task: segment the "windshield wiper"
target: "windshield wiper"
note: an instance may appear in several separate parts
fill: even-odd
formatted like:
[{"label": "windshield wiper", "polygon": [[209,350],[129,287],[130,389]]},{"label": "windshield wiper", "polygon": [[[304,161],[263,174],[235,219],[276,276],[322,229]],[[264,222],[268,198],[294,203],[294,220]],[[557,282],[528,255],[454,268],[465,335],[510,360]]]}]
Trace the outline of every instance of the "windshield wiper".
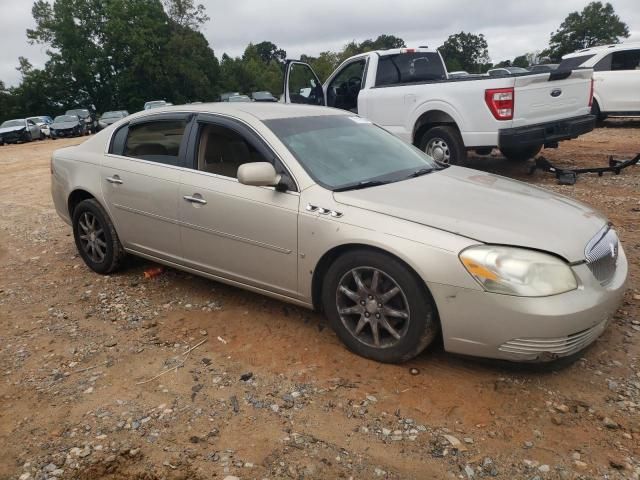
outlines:
[{"label": "windshield wiper", "polygon": [[437,169],[430,167],[425,167],[427,168],[422,168],[415,171],[410,174],[407,178],[413,178],[417,177],[431,173]]},{"label": "windshield wiper", "polygon": [[339,192],[351,190],[357,190],[377,186],[383,185],[391,183],[387,181],[373,180],[362,181],[357,183],[344,186],[337,188],[332,191]]}]

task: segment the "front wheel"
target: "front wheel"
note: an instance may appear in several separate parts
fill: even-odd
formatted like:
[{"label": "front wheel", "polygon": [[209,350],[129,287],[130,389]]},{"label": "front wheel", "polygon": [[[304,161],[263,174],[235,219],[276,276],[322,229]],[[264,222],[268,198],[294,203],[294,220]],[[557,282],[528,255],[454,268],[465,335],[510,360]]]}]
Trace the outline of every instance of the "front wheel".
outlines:
[{"label": "front wheel", "polygon": [[455,127],[447,126],[437,126],[429,129],[422,135],[418,147],[435,160],[442,164],[461,165],[465,165],[467,160],[467,152],[463,141],[458,131]]},{"label": "front wheel", "polygon": [[120,242],[114,226],[103,207],[94,199],[88,199],[79,203],[73,211],[73,228],[75,243],[80,254],[87,266],[98,273],[105,274],[111,273],[119,268],[125,256],[124,250]]},{"label": "front wheel", "polygon": [[521,147],[505,147],[500,149],[501,152],[508,160],[516,162],[520,162],[528,160],[536,156],[542,149],[542,145],[533,145],[535,146]]},{"label": "front wheel", "polygon": [[379,252],[367,250],[358,250],[345,253],[333,263],[327,272],[322,294],[323,308],[335,332],[350,350],[364,357],[386,363],[404,362],[418,355],[431,343],[438,333],[437,313],[432,297],[421,280],[402,263],[395,258]]}]

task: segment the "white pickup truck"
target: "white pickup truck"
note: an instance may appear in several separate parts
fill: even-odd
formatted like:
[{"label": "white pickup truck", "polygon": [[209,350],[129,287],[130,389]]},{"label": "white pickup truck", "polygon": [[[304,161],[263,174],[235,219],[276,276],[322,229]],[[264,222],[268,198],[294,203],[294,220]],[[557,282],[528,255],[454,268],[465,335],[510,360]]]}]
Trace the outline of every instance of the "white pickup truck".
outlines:
[{"label": "white pickup truck", "polygon": [[351,111],[383,127],[408,142],[415,145],[440,162],[460,165],[465,163],[468,149],[487,155],[496,146],[510,160],[526,160],[536,155],[542,147],[556,147],[559,141],[573,138],[593,130],[596,118],[590,114],[593,90],[592,70],[561,70],[536,74],[523,74],[501,77],[477,77],[449,78],[443,60],[437,51],[426,48],[405,48],[365,53],[347,59],[334,71],[323,86],[309,65],[298,61],[286,62],[283,102],[323,105]]}]

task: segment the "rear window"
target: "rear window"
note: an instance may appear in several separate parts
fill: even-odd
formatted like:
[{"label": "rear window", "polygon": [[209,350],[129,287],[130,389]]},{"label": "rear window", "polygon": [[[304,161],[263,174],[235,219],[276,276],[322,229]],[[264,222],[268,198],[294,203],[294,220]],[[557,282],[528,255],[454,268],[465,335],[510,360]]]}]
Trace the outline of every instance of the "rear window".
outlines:
[{"label": "rear window", "polygon": [[595,56],[595,54],[586,55],[569,58],[562,60],[558,67],[558,70],[572,70],[580,67],[584,63]]},{"label": "rear window", "polygon": [[417,52],[415,53],[409,53],[384,56],[379,59],[376,80],[376,86],[383,86],[416,83],[446,79],[446,72],[440,57],[437,53],[429,52]]},{"label": "rear window", "polygon": [[124,156],[132,157],[164,164],[173,165],[178,165],[179,152],[187,122],[180,120],[163,120],[130,126],[128,130],[128,135],[124,150]]}]

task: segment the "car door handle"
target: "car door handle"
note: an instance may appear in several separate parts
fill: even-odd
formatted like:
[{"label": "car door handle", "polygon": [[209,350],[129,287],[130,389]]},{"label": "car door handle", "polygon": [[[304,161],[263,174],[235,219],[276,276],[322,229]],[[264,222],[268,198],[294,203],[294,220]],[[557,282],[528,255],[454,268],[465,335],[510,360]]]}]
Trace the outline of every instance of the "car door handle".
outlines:
[{"label": "car door handle", "polygon": [[200,197],[190,196],[184,196],[183,199],[189,202],[194,203],[205,205],[207,204],[207,201]]},{"label": "car door handle", "polygon": [[114,175],[113,177],[107,177],[106,179],[109,183],[116,184],[123,184],[123,182],[119,177],[118,175]]}]

